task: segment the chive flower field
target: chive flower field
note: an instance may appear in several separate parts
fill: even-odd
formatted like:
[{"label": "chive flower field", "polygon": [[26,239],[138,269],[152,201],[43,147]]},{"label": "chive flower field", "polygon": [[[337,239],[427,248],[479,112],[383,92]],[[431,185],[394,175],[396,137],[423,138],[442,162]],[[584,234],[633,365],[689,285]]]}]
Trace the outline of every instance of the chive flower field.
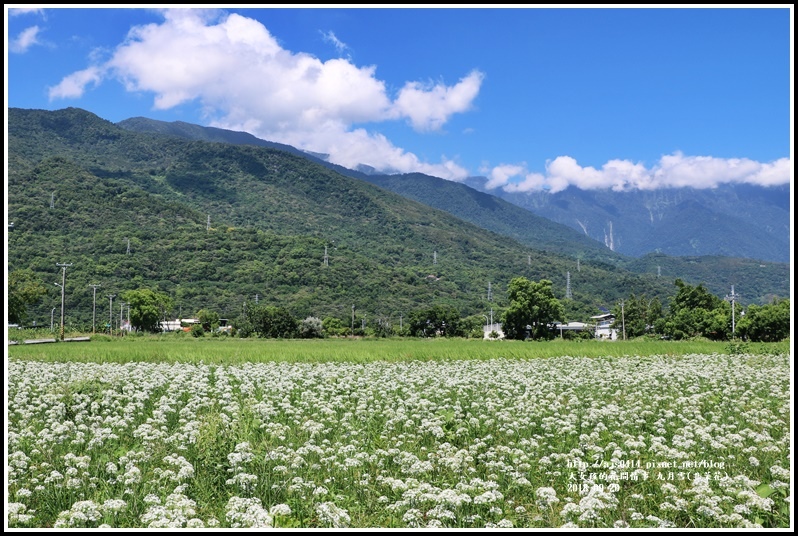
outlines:
[{"label": "chive flower field", "polygon": [[393,362],[123,363],[48,362],[11,358],[7,364],[7,526],[13,528],[55,528],[434,527],[482,528],[607,527],[790,527],[791,356],[784,354],[692,354],[679,356],[511,358]]}]

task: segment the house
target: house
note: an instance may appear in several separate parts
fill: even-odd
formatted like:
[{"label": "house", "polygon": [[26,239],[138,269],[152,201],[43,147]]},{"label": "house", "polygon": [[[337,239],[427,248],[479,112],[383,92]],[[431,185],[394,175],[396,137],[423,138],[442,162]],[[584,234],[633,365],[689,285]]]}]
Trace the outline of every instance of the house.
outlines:
[{"label": "house", "polygon": [[573,331],[580,332],[588,330],[592,330],[593,326],[589,324],[581,322],[570,322],[566,323],[554,323],[554,329],[559,331],[560,337],[563,338],[563,333],[567,331]]},{"label": "house", "polygon": [[[502,329],[502,323],[494,323],[492,324],[485,324],[483,327],[483,339],[487,340],[500,339],[504,339],[505,335]],[[495,333],[494,332],[498,335],[494,337],[491,337],[491,333]]]},{"label": "house", "polygon": [[174,320],[168,321],[163,321],[159,323],[162,332],[185,331],[186,330],[182,327],[187,324],[190,325],[199,323],[199,319],[178,319]]},{"label": "house", "polygon": [[618,335],[617,330],[611,327],[615,320],[615,316],[611,312],[599,315],[593,316],[590,319],[595,321],[595,339],[614,340],[618,340]]}]

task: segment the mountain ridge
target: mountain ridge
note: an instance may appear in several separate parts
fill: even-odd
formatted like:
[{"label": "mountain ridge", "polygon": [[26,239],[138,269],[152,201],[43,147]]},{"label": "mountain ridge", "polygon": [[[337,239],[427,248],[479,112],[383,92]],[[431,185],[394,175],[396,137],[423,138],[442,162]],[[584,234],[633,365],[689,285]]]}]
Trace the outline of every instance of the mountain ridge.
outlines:
[{"label": "mountain ridge", "polygon": [[[289,305],[295,314],[337,315],[347,320],[352,305],[367,315],[386,315],[436,303],[457,306],[465,316],[503,307],[503,290],[512,276],[553,280],[558,296],[564,296],[569,272],[573,295],[566,308],[571,318],[585,318],[600,305],[609,305],[632,292],[665,298],[671,291],[674,276],[693,281],[673,259],[660,279],[647,264],[638,274],[623,267],[631,261],[608,251],[607,259],[581,259],[576,255],[532,249],[512,239],[367,182],[343,175],[302,156],[278,149],[183,139],[170,135],[129,131],[84,110],[72,108],[55,111],[9,109],[7,211],[16,228],[10,233],[8,269],[31,268],[44,279],[54,276],[56,262],[73,262],[68,285],[79,291],[70,307],[91,312],[90,283],[102,283],[105,293],[136,285],[155,286],[175,296],[185,310],[210,307],[232,317],[256,294],[264,301]],[[709,271],[713,278],[706,287],[722,293],[730,278],[752,274],[745,300],[766,302],[772,294],[783,295],[786,267],[770,263],[765,273],[747,259]],[[51,295],[36,311],[41,319],[56,305]],[[493,289],[493,302],[484,296],[490,283]]]}]

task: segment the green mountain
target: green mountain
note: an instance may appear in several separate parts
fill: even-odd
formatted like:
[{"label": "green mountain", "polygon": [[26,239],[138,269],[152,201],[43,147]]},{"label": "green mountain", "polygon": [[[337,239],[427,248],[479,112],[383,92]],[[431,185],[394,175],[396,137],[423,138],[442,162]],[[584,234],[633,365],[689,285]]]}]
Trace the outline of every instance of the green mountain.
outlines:
[{"label": "green mountain", "polygon": [[485,183],[474,177],[462,184],[418,173],[388,175],[349,169],[327,162],[323,156],[308,154],[293,147],[263,140],[246,133],[179,122],[166,122],[139,117],[121,121],[118,125],[128,130],[159,133],[189,139],[279,148],[318,163],[344,175],[366,181],[411,199],[450,213],[461,219],[515,240],[528,247],[611,264],[640,274],[656,274],[670,281],[680,278],[693,284],[703,283],[716,295],[725,295],[733,284],[746,302],[767,303],[775,296],[789,296],[789,245],[783,239],[789,206],[789,190],[736,185],[708,190],[677,189],[649,192],[583,191],[573,187],[553,195],[545,192],[492,195],[479,189]]},{"label": "green mountain", "polygon": [[465,185],[419,173],[390,175],[370,174],[332,164],[315,155],[309,154],[287,145],[262,140],[246,133],[196,125],[182,122],[165,122],[139,117],[121,121],[116,125],[131,131],[163,134],[187,139],[259,146],[284,150],[318,163],[343,175],[363,180],[435,208],[446,211],[463,220],[513,239],[531,248],[615,263],[620,262],[624,258],[600,243],[562,224],[555,223],[498,197],[478,191]]},{"label": "green mountain", "polygon": [[[456,306],[463,316],[484,314],[503,305],[505,287],[513,276],[553,280],[557,292],[564,297],[569,271],[573,299],[566,302],[575,320],[632,293],[663,297],[673,294],[673,280],[650,274],[635,274],[611,262],[584,260],[578,267],[575,256],[532,249],[510,239],[358,179],[344,176],[307,158],[274,148],[188,140],[168,134],[131,132],[78,108],[50,111],[8,109],[8,159],[7,212],[14,225],[8,240],[7,269],[31,268],[54,291],[31,311],[31,319],[45,325],[60,302],[58,262],[71,264],[67,273],[67,322],[90,323],[95,309],[98,325],[119,313],[119,295],[141,286],[156,287],[174,298],[174,315],[189,316],[204,307],[231,319],[253,301],[286,306],[299,318],[309,315],[349,318],[354,304],[358,319],[394,318],[420,307],[443,304]],[[90,284],[100,284],[94,301]],[[109,294],[118,296],[111,311]],[[486,300],[490,283],[494,300]]]}]

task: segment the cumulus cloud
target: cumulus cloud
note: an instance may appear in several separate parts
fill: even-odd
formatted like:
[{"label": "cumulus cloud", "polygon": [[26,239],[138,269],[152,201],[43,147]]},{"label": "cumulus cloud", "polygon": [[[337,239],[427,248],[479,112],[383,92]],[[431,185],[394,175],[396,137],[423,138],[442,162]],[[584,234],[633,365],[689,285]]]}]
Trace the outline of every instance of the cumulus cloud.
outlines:
[{"label": "cumulus cloud", "polygon": [[32,46],[40,43],[37,38],[41,29],[37,26],[31,26],[19,33],[17,37],[9,42],[9,50],[14,53],[24,53]]},{"label": "cumulus cloud", "polygon": [[569,156],[560,156],[547,163],[545,174],[529,173],[523,165],[502,165],[494,167],[489,174],[488,189],[499,188],[513,192],[548,191],[554,194],[571,186],[586,190],[605,189],[624,191],[636,189],[647,190],[684,187],[710,188],[729,183],[745,183],[763,186],[775,186],[789,183],[793,175],[791,159],[783,158],[767,164],[748,159],[733,158],[727,159],[705,156],[686,156],[681,153],[662,156],[656,165],[648,169],[644,165],[626,160],[611,160],[598,169],[588,166],[580,166],[575,159]]},{"label": "cumulus cloud", "polygon": [[[395,146],[382,135],[364,130],[363,124],[406,119],[419,131],[439,130],[452,115],[469,110],[479,91],[483,75],[475,70],[451,87],[441,83],[431,86],[408,81],[395,98],[387,92],[385,82],[376,77],[376,66],[357,66],[347,59],[338,58],[322,61],[309,54],[285,50],[260,22],[237,14],[228,14],[215,10],[175,9],[162,11],[165,21],[132,28],[125,41],[116,48],[110,60],[68,76],[50,91],[50,99],[79,97],[88,86],[112,78],[122,82],[128,91],[153,93],[155,109],[170,109],[189,102],[199,102],[209,123],[216,127],[247,131],[258,137],[329,155],[331,162],[350,167],[360,164],[403,172],[419,171],[450,179],[464,179],[468,172],[444,156],[439,163],[429,164]],[[326,35],[337,46],[346,46],[329,31]]]},{"label": "cumulus cloud", "polygon": [[87,69],[73,73],[66,77],[56,86],[49,88],[49,99],[66,98],[78,98],[84,95],[87,85],[97,85],[103,80],[103,69],[96,67],[89,67]]},{"label": "cumulus cloud", "polygon": [[469,110],[480,89],[484,76],[480,71],[473,71],[453,86],[449,87],[441,83],[433,85],[416,82],[408,82],[402,89],[396,102],[395,112],[399,115],[408,117],[414,128],[421,131],[438,130],[446,123],[451,115]]}]

